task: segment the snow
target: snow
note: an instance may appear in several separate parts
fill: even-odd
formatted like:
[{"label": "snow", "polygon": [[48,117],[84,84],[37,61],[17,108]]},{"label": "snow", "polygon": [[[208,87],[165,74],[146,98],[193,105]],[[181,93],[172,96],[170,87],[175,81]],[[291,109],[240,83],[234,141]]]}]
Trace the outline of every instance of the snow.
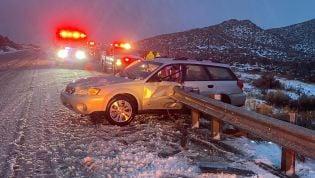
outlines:
[{"label": "snow", "polygon": [[[253,160],[257,163],[261,162],[270,166],[280,168],[281,160],[281,147],[276,144],[272,142],[262,141],[256,141],[243,137],[239,137],[241,138],[232,139],[228,139],[224,141],[223,142],[236,148],[238,148],[245,152],[248,158]],[[296,162],[296,174],[301,177],[304,178],[311,177],[315,177],[315,160],[309,159],[307,158],[305,162],[302,162],[298,160]]]},{"label": "snow", "polygon": [[255,50],[251,50],[251,52],[256,54],[257,56],[264,57],[270,57],[272,58],[276,56],[286,57],[288,55],[285,52],[273,50],[271,49],[259,49]]},{"label": "snow", "polygon": [[277,77],[278,80],[283,84],[284,84],[286,89],[290,89],[292,88],[298,91],[299,92],[303,93],[307,95],[311,95],[315,96],[315,84],[309,84],[301,81],[295,80],[288,80],[283,78]]},{"label": "snow", "polygon": [[228,49],[228,47],[223,45],[222,46],[212,45],[207,46],[209,45],[199,46],[198,44],[196,47],[199,49],[203,50],[204,49],[208,49],[209,46],[210,49],[214,49],[220,51],[225,51],[223,50]]},{"label": "snow", "polygon": [[229,33],[234,36],[238,38],[246,39],[251,38],[254,32],[253,33],[252,29],[246,26],[245,26],[239,25],[241,26],[236,26],[231,28],[227,30],[224,31],[227,33]]},{"label": "snow", "polygon": [[[301,94],[304,94],[310,96],[315,96],[315,84],[306,83],[301,81],[295,80],[290,80],[280,77],[275,76],[276,80],[277,80],[281,81],[279,82],[284,85],[285,90],[280,90],[283,92],[288,95],[291,99],[296,100],[298,99]],[[259,79],[262,76],[259,74],[254,74],[242,72],[235,72],[235,73],[240,79],[244,81],[244,91],[246,94],[258,96],[261,92],[261,90],[252,85],[253,80]],[[249,65],[245,65],[240,69],[250,69],[255,67]],[[270,89],[267,91],[275,91],[277,90]]]},{"label": "snow", "polygon": [[9,51],[6,51],[0,50],[0,54],[4,54],[17,52],[18,50],[14,48],[13,48],[6,46],[8,47],[4,47]]},{"label": "snow", "polygon": [[[81,70],[67,67],[61,68],[54,66],[52,61],[42,56],[30,53],[32,57],[19,60],[12,59],[18,67],[24,68],[28,67],[27,70],[10,70],[13,66],[4,65],[1,72],[0,79],[1,86],[0,93],[2,111],[0,115],[2,123],[0,148],[0,169],[7,172],[3,173],[4,177],[119,177],[239,177],[239,175],[223,173],[213,174],[200,172],[199,162],[205,158],[207,162],[216,161],[232,167],[253,171],[256,175],[252,177],[275,177],[247,159],[242,158],[238,155],[218,150],[210,140],[205,140],[211,147],[207,147],[188,141],[186,150],[181,147],[182,132],[185,128],[188,119],[181,116],[143,115],[138,115],[131,124],[125,127],[112,126],[103,118],[96,120],[89,117],[76,114],[62,105],[59,98],[61,92],[69,82],[79,78],[99,75],[99,72]],[[299,169],[302,175],[314,175],[308,172],[315,164],[303,164]],[[241,140],[237,148],[241,149],[245,141]],[[191,131],[190,136],[203,129],[198,129]],[[209,130],[205,128],[206,134],[209,134]],[[254,150],[249,154],[255,156]]]},{"label": "snow", "polygon": [[[240,72],[236,72],[234,73],[240,77],[238,78],[241,78],[243,80],[252,80],[257,79],[261,77],[261,75],[257,74],[253,74]],[[249,64],[248,66],[244,66],[246,67],[250,67]]]}]

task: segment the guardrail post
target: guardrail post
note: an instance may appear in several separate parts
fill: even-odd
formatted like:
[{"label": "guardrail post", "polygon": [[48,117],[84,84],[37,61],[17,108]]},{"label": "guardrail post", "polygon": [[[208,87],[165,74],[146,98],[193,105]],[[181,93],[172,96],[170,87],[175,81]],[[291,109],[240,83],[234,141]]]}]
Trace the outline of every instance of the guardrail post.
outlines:
[{"label": "guardrail post", "polygon": [[214,118],[212,118],[211,121],[211,135],[214,140],[220,140],[221,138],[221,122],[218,120]]},{"label": "guardrail post", "polygon": [[[295,163],[296,153],[290,149],[284,148],[283,146],[282,150],[281,163],[281,170],[284,171],[287,176],[291,176],[295,175]],[[289,122],[292,123],[296,123],[296,114],[294,113],[289,113]]]},{"label": "guardrail post", "polygon": [[200,112],[197,110],[193,109],[191,110],[192,124],[192,128],[194,129],[195,128],[199,128],[200,122]]},{"label": "guardrail post", "polygon": [[[215,118],[212,118],[211,121],[211,135],[212,139],[216,140],[220,140],[221,138],[221,125],[222,127],[221,121]],[[221,100],[221,94],[215,94],[213,97],[213,99],[218,100],[222,101]]]}]

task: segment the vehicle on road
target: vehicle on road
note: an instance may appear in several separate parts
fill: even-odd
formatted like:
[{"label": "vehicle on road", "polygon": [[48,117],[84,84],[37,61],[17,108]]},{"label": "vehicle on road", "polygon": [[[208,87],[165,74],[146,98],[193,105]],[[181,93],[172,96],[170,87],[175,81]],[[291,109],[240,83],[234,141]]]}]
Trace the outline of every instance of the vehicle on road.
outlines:
[{"label": "vehicle on road", "polygon": [[115,75],[103,75],[95,77],[79,79],[70,83],[66,86],[65,90],[61,92],[61,100],[64,105],[75,112],[86,115],[101,111],[111,124],[123,126],[129,124],[137,113],[148,111],[175,110],[184,108],[181,104],[176,102],[170,97],[173,93],[173,87],[178,86],[192,88],[198,91],[201,95],[210,96],[219,94],[222,101],[236,106],[240,106],[244,105],[246,97],[242,90],[243,84],[235,75],[231,70],[228,65],[206,61],[200,61],[188,59],[160,58],[151,60],[137,61]]},{"label": "vehicle on road", "polygon": [[142,60],[143,60],[143,58],[139,56],[131,46],[129,43],[121,43],[115,42],[108,47],[103,51],[101,53],[100,63],[101,67],[102,70],[107,73],[113,73],[115,74],[121,71],[129,65],[135,61]]},{"label": "vehicle on road", "polygon": [[55,46],[56,62],[58,65],[65,64],[76,64],[81,65],[85,64],[89,61],[89,57],[90,58],[88,45],[86,43],[86,39],[87,35],[83,32],[78,30],[66,29],[62,29],[57,31],[57,40]]}]

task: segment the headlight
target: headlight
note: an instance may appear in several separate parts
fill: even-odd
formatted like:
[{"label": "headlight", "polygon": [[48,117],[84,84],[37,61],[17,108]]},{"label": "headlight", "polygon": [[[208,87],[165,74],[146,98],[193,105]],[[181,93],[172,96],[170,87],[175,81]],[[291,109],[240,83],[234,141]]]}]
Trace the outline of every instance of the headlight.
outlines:
[{"label": "headlight", "polygon": [[90,88],[86,90],[81,90],[75,91],[75,94],[78,95],[97,95],[100,91],[102,89],[96,88]]},{"label": "headlight", "polygon": [[122,63],[121,59],[117,59],[116,64],[117,66],[121,66],[122,64]]},{"label": "headlight", "polygon": [[67,57],[68,57],[68,50],[64,49],[62,49],[58,51],[57,55],[58,57],[63,59]]},{"label": "headlight", "polygon": [[75,57],[80,60],[87,58],[86,57],[86,53],[84,51],[80,50],[78,50],[77,52],[76,50]]}]

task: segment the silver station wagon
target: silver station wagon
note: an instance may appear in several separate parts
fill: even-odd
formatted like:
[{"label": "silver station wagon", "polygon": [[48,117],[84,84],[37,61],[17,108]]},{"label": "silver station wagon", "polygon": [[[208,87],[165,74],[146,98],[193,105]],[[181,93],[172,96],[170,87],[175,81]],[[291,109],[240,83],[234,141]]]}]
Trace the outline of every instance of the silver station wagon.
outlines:
[{"label": "silver station wagon", "polygon": [[207,96],[220,95],[222,101],[236,106],[240,106],[244,105],[246,97],[242,90],[243,82],[239,81],[228,65],[206,61],[200,61],[188,59],[159,58],[145,61],[136,61],[116,75],[108,75],[79,79],[67,85],[65,89],[61,94],[61,100],[64,105],[70,109],[80,114],[87,115],[102,111],[110,123],[121,126],[129,124],[137,113],[148,111],[183,109],[181,103],[176,103],[171,97],[173,94],[173,87],[177,86],[193,88],[198,90],[201,95]]}]

